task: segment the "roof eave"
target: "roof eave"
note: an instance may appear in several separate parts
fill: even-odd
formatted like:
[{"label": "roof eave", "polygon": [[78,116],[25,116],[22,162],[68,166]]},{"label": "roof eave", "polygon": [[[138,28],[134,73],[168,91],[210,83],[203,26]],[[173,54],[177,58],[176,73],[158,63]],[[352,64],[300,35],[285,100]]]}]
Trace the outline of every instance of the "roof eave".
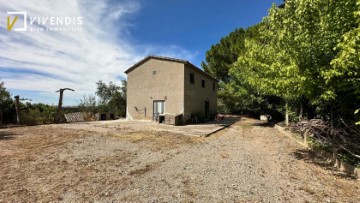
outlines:
[{"label": "roof eave", "polygon": [[196,66],[188,61],[179,59],[171,58],[167,57],[153,56],[148,56],[136,63],[125,71],[123,72],[126,74],[127,74],[139,66],[144,63],[148,60],[150,59],[154,59],[170,61],[176,62],[188,65],[192,67],[203,74],[212,79],[216,81],[217,82],[219,82],[219,80],[218,80],[209,74],[204,71],[200,69]]}]

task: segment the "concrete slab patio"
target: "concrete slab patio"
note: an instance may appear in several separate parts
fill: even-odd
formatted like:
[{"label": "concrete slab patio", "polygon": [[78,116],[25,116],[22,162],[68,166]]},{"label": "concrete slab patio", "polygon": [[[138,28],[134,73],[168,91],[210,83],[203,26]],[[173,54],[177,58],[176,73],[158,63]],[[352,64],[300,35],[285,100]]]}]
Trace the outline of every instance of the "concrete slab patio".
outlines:
[{"label": "concrete slab patio", "polygon": [[239,120],[240,120],[240,116],[226,116],[223,120],[217,121],[212,121],[204,123],[187,125],[177,126],[162,124],[152,121],[137,120],[135,121],[122,120],[102,121],[86,122],[70,123],[58,125],[51,125],[53,126],[71,129],[77,129],[93,131],[99,132],[116,133],[129,133],[141,131],[145,132],[149,131],[164,132],[168,132],[185,135],[201,137],[206,137],[227,127]]}]

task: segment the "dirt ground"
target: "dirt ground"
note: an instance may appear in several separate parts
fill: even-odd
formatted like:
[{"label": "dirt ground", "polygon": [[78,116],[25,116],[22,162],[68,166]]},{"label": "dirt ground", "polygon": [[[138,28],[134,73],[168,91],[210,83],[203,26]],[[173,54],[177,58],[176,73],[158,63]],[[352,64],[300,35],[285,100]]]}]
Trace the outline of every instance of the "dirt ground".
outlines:
[{"label": "dirt ground", "polygon": [[[148,131],[174,134],[179,134],[198,137],[210,135],[239,120],[240,117],[230,115],[225,117],[225,119],[218,121],[213,121],[205,123],[190,125],[177,126],[162,124],[155,122],[147,120],[140,120],[134,121],[120,120],[98,121],[91,122],[71,123],[61,124],[60,127],[65,128],[79,130],[88,130],[103,133],[129,133]],[[60,125],[52,125],[57,127]]]},{"label": "dirt ground", "polygon": [[195,137],[169,131],[158,131],[144,127],[139,130],[133,130],[117,123],[89,125],[55,125],[0,129],[0,202],[82,202],[86,201],[117,202],[313,202],[360,202],[360,182],[334,170],[323,161],[288,137],[256,120],[248,119],[239,121],[231,126],[208,137]]}]

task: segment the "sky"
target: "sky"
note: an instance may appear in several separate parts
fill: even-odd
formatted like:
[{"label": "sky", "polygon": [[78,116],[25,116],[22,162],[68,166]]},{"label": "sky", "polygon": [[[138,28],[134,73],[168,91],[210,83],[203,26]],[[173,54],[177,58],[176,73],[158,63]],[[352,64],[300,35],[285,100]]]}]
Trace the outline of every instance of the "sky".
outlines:
[{"label": "sky", "polygon": [[[30,99],[35,103],[39,102],[56,105],[58,101],[58,95],[55,91],[61,88],[73,88],[75,92],[65,92],[63,106],[78,105],[84,95],[95,95],[97,81],[101,80],[107,83],[111,81],[120,85],[122,79],[126,79],[125,70],[136,62],[149,55],[155,55],[171,57],[187,60],[201,68],[201,62],[205,60],[206,51],[223,37],[237,28],[245,28],[260,22],[267,13],[273,2],[279,4],[282,0],[222,0],[116,0],[63,0],[59,1],[49,0],[0,0],[0,81],[5,82],[5,86],[13,96],[18,94],[22,98]],[[26,31],[16,31],[24,26],[24,14],[12,14],[7,12],[26,12],[26,19],[27,27]],[[48,28],[62,28],[64,27],[76,30],[49,31]],[[13,27],[8,32],[9,25]],[[20,17],[14,22],[16,16]],[[65,25],[67,19],[69,23]]]}]

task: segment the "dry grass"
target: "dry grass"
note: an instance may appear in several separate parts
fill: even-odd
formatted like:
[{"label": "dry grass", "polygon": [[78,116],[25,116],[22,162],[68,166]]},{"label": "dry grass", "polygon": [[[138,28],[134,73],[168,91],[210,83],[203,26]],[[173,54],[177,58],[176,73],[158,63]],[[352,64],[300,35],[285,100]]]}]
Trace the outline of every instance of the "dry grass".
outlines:
[{"label": "dry grass", "polygon": [[0,142],[1,150],[0,156],[22,153],[26,153],[30,151],[33,153],[36,152],[41,152],[47,148],[60,146],[68,142],[68,141],[85,137],[91,135],[89,132],[81,130],[76,132],[75,134],[73,130],[63,129],[60,130],[52,127],[34,126],[36,127],[25,127],[9,129],[3,129],[2,132],[10,131],[14,139]]},{"label": "dry grass", "polygon": [[143,174],[151,170],[153,168],[149,165],[147,165],[143,168],[142,168],[130,171],[129,175],[136,175],[138,176]]},{"label": "dry grass", "polygon": [[310,194],[311,195],[315,194],[316,192],[308,186],[306,185],[302,186],[301,187],[300,185],[299,190],[302,190]]},{"label": "dry grass", "polygon": [[[358,202],[359,187],[357,181],[335,176],[317,165],[293,158],[292,150],[299,149],[280,135],[276,136],[276,131],[266,127],[258,127],[249,119],[238,123],[207,138],[192,137],[165,131],[136,131],[128,132],[129,128],[94,131],[64,128],[57,126],[41,126],[6,129],[0,129],[0,202],[54,202],[58,201],[71,202],[110,202],[114,200],[121,202],[138,202],[151,201],[168,202],[175,199],[181,202],[202,201],[231,201],[232,195],[248,195],[249,199],[239,197],[235,202],[248,201],[266,201],[256,193],[248,194],[256,187],[266,199],[278,195],[282,196],[278,201],[292,202],[306,196],[311,200],[322,202],[327,197],[337,195],[338,199],[330,199],[347,202]],[[272,190],[280,185],[284,193],[278,194]],[[206,199],[214,194],[219,199]],[[254,169],[254,173],[244,173]],[[270,177],[281,177],[276,180]],[[152,197],[163,198],[159,200]]]},{"label": "dry grass", "polygon": [[189,136],[185,136],[181,134],[172,133],[170,132],[148,131],[144,131],[140,132],[136,132],[124,134],[111,134],[110,136],[116,137],[119,138],[129,141],[133,143],[147,143],[153,146],[150,148],[154,151],[157,151],[163,149],[169,149],[183,145],[187,145],[200,144],[204,142],[204,138],[193,137]]},{"label": "dry grass", "polygon": [[[203,138],[190,137],[169,132],[163,132],[151,131],[127,133],[128,134],[100,133],[76,129],[66,129],[48,126],[35,126],[9,129],[1,129],[0,133],[8,138],[0,140],[0,164],[2,168],[0,172],[0,202],[11,199],[15,201],[65,201],[69,198],[73,201],[91,201],[97,199],[105,199],[109,196],[113,196],[118,191],[124,190],[133,183],[131,176],[136,177],[141,176],[155,168],[157,163],[147,164],[142,167],[136,162],[137,155],[125,148],[130,142],[155,152],[177,148],[186,145],[202,144]],[[107,150],[105,155],[100,154]]]},{"label": "dry grass", "polygon": [[184,187],[183,186],[183,191],[187,198],[190,198],[195,196],[194,190],[193,190],[191,182],[189,177],[185,177],[185,179],[184,177],[182,181],[181,181]]},{"label": "dry grass", "polygon": [[[5,200],[22,201],[53,201],[55,200],[60,201],[64,199],[63,194],[66,194],[68,190],[75,190],[85,197],[90,194],[82,193],[80,188],[85,188],[87,180],[91,180],[94,184],[107,186],[106,175],[96,175],[104,172],[104,166],[120,165],[128,162],[128,157],[124,154],[118,154],[113,156],[101,157],[94,159],[90,157],[79,156],[72,153],[72,149],[69,149],[69,144],[78,145],[82,144],[81,140],[87,137],[95,136],[93,133],[81,130],[77,131],[64,129],[57,129],[50,127],[36,126],[38,127],[29,127],[9,129],[4,130],[11,131],[14,138],[10,140],[1,141],[0,156],[0,164],[2,167],[0,174],[0,179],[2,183],[0,186],[0,202]],[[70,153],[68,158],[63,159],[60,155],[64,155]],[[90,189],[88,191],[96,193],[100,191]],[[120,180],[112,179],[115,183]]]},{"label": "dry grass", "polygon": [[222,153],[220,154],[221,158],[229,158],[230,155],[226,153]]}]

